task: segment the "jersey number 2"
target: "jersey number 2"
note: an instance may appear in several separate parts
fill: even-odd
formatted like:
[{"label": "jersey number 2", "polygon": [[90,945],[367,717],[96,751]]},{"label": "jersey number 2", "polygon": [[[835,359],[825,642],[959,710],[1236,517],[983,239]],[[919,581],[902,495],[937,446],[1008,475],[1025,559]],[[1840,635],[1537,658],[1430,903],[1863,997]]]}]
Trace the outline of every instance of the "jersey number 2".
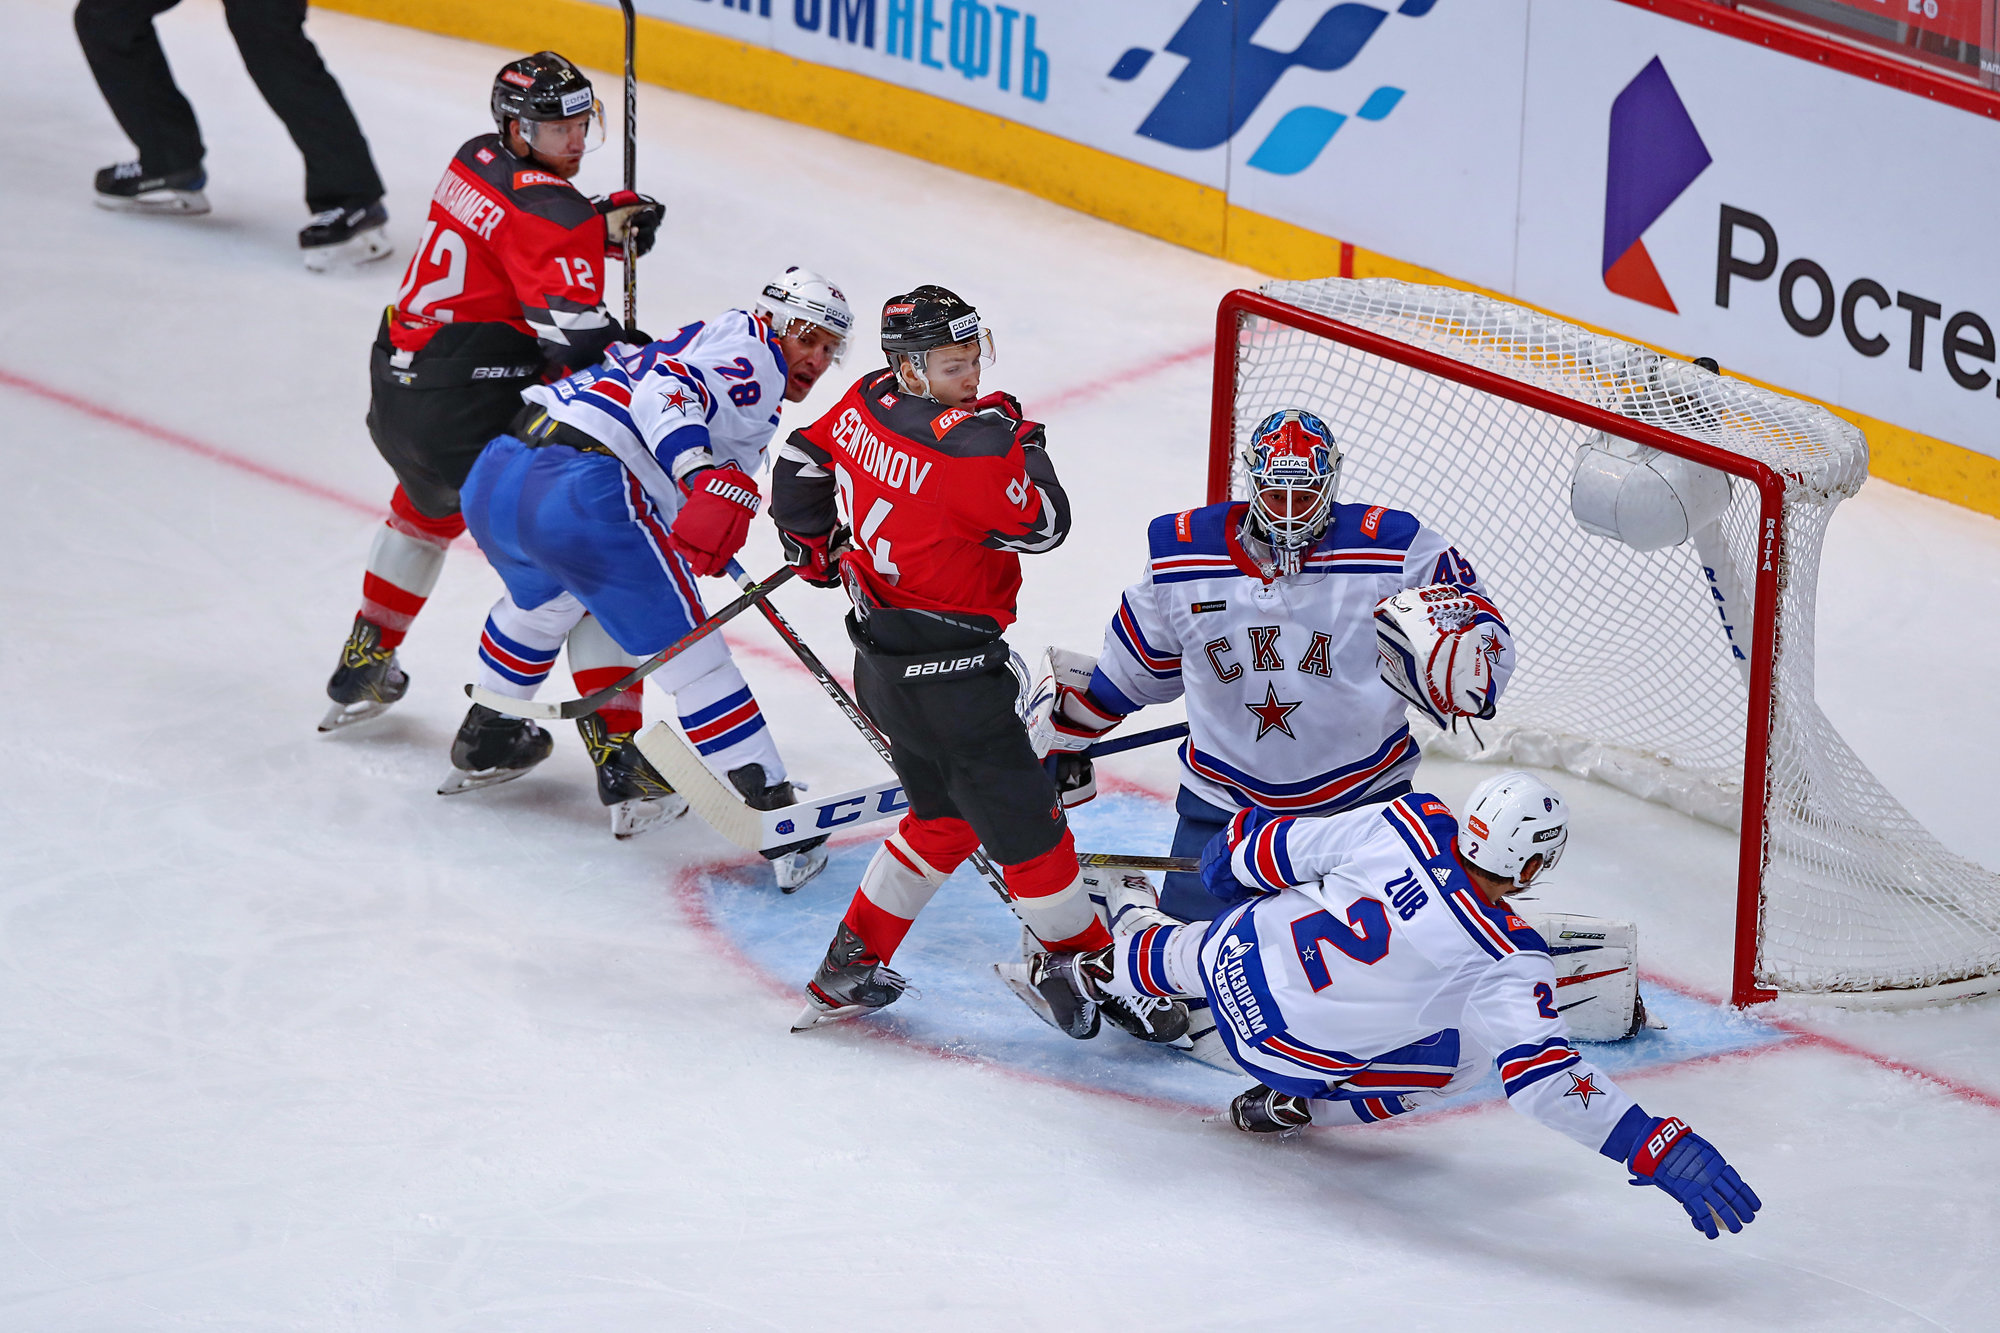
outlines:
[{"label": "jersey number 2", "polygon": [[1350,958],[1365,965],[1374,965],[1388,953],[1391,927],[1382,903],[1374,898],[1362,897],[1349,905],[1344,923],[1325,910],[1296,919],[1291,927],[1296,949],[1306,976],[1316,993],[1333,983],[1321,945],[1329,944]]}]

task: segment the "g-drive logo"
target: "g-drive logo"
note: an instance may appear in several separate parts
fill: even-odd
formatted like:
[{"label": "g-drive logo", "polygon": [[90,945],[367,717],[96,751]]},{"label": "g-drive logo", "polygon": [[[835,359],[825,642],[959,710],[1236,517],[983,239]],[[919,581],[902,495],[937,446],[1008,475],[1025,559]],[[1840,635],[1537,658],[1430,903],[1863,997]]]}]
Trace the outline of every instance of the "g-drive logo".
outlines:
[{"label": "g-drive logo", "polygon": [[[1340,3],[1325,11],[1295,48],[1284,52],[1257,43],[1253,38],[1282,0],[1201,0],[1163,48],[1189,62],[1137,129],[1137,134],[1177,148],[1203,152],[1229,142],[1254,114],[1285,73],[1295,67],[1327,72],[1343,69],[1353,61],[1391,15],[1390,10],[1360,3]],[[1247,160],[1247,165],[1275,174],[1298,174],[1313,163],[1350,115],[1320,106],[1301,105],[1284,113]],[[1351,114],[1362,121],[1381,121],[1405,96],[1401,87],[1379,86]],[[1125,50],[1107,76],[1122,83],[1138,77],[1156,53],[1146,47]],[[1413,19],[1428,15],[1437,0],[1402,0],[1393,13]]]},{"label": "g-drive logo", "polygon": [[1679,313],[1643,242],[1643,235],[1713,161],[1659,58],[1655,57],[1613,100],[1610,116],[1602,265],[1603,284],[1614,293],[1674,313]]}]

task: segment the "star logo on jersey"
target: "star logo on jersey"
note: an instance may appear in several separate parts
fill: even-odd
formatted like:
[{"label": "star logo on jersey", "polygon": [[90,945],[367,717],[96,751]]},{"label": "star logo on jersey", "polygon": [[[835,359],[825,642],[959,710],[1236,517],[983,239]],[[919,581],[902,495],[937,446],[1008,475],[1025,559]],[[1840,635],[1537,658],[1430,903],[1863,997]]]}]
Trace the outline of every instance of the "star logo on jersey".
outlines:
[{"label": "star logo on jersey", "polygon": [[1258,718],[1258,731],[1255,739],[1260,741],[1272,730],[1280,731],[1289,738],[1297,739],[1288,721],[1290,714],[1302,706],[1302,702],[1282,702],[1276,696],[1274,683],[1267,683],[1267,699],[1261,703],[1247,703],[1243,705]]},{"label": "star logo on jersey", "polygon": [[668,407],[676,409],[685,409],[693,399],[682,389],[677,386],[671,394],[662,395]]},{"label": "star logo on jersey", "polygon": [[1605,1095],[1604,1090],[1594,1083],[1595,1073],[1586,1075],[1568,1074],[1571,1084],[1571,1088],[1562,1095],[1566,1097],[1577,1097],[1586,1110],[1589,1105],[1591,1097]]}]

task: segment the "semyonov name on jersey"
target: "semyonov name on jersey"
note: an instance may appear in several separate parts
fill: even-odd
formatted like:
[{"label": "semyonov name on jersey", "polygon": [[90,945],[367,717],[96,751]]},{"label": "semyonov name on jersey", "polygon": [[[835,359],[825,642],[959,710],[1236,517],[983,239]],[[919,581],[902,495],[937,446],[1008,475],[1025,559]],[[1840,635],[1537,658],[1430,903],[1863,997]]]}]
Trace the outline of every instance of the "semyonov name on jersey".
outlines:
[{"label": "semyonov name on jersey", "polygon": [[832,439],[859,467],[889,487],[902,487],[916,495],[935,463],[920,463],[901,450],[888,445],[870,430],[857,409],[849,408],[840,415],[832,430]]}]

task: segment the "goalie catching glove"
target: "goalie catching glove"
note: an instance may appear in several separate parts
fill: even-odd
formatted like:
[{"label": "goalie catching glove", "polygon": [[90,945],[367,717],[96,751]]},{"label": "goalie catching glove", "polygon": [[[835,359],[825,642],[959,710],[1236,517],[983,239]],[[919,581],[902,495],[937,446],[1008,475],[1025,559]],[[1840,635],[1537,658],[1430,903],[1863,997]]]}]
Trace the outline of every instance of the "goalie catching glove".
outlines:
[{"label": "goalie catching glove", "polygon": [[1384,682],[1442,729],[1458,716],[1482,719],[1494,716],[1496,699],[1515,666],[1511,635],[1500,613],[1486,597],[1449,584],[1435,584],[1402,591],[1379,603],[1375,614],[1379,672]]},{"label": "goalie catching glove", "polygon": [[1104,710],[1087,692],[1097,661],[1087,654],[1051,647],[1043,653],[1040,672],[1023,708],[1023,720],[1035,755],[1049,765],[1064,807],[1079,805],[1095,798],[1094,764],[1080,753],[1115,727],[1125,716]]}]

